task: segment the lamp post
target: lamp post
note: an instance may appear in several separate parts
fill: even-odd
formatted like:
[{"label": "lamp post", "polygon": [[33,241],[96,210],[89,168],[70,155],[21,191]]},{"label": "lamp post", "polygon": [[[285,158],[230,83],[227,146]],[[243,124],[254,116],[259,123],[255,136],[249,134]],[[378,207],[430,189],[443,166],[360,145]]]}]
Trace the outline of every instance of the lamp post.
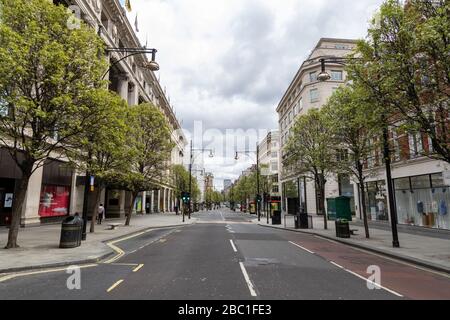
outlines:
[{"label": "lamp post", "polygon": [[256,202],[258,219],[259,223],[261,220],[260,202],[261,198],[260,191],[260,181],[259,160],[259,145],[257,145],[256,151],[247,151],[249,150],[241,151],[236,151],[236,155],[235,160],[239,160],[239,154],[244,154],[248,156],[249,156],[250,153],[256,153],[256,168],[257,188]]},{"label": "lamp post", "polygon": [[[214,156],[214,150],[212,149],[203,149],[205,148],[199,149],[194,149],[193,146],[193,140],[191,140],[190,145],[190,154],[189,173],[189,192],[190,196],[192,192],[192,173],[193,169],[192,169],[194,162],[195,159],[194,154],[195,151],[199,151],[202,153],[206,152],[210,152],[209,158],[213,158]],[[189,214],[189,219],[191,219],[191,214],[192,210],[191,205],[191,197],[189,199],[189,211],[188,216]]]},{"label": "lamp post", "polygon": [[[389,135],[388,126],[385,114],[383,112],[382,116],[383,130],[383,141],[384,157],[386,176],[386,181],[388,192],[388,199],[390,211],[390,216],[393,240],[393,248],[400,248],[397,225],[398,225],[397,210],[395,203],[394,194],[394,190],[392,177],[391,164],[391,154],[389,143]],[[318,80],[323,82],[327,81],[331,79],[331,77],[326,70],[326,63],[333,63],[340,64],[345,66],[348,61],[353,60],[358,60],[358,58],[338,57],[327,57],[319,59],[319,61],[321,64],[321,71],[317,78]]]}]

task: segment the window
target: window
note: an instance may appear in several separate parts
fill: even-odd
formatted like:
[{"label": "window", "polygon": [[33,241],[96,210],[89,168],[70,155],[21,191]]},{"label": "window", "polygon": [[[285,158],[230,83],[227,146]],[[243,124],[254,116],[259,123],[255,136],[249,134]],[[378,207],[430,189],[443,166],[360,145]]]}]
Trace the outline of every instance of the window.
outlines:
[{"label": "window", "polygon": [[409,134],[409,146],[411,158],[415,158],[421,156],[424,150],[423,148],[423,144],[422,137],[420,132],[416,132],[418,133],[413,133]]},{"label": "window", "polygon": [[401,159],[400,148],[398,134],[396,130],[392,130],[393,141],[394,149],[394,161],[400,161]]},{"label": "window", "polygon": [[411,181],[412,189],[418,189],[431,188],[431,184],[430,177],[429,175],[423,175],[425,176],[421,176],[411,177]]},{"label": "window", "polygon": [[293,111],[295,117],[298,113],[298,101],[294,106]]},{"label": "window", "polygon": [[278,175],[273,175],[272,178],[272,183],[278,183],[279,182],[279,178]]},{"label": "window", "polygon": [[293,118],[293,113],[291,110],[289,113],[289,124],[292,122]]},{"label": "window", "polygon": [[278,152],[272,152],[271,155],[272,158],[277,158],[278,156]]},{"label": "window", "polygon": [[336,43],[335,48],[338,49],[344,50],[350,48],[346,45],[341,44],[337,44]]},{"label": "window", "polygon": [[309,74],[309,78],[310,82],[313,82],[317,81],[317,72],[310,72]]},{"label": "window", "polygon": [[279,186],[278,185],[274,185],[272,189],[272,193],[279,193]]},{"label": "window", "polygon": [[300,98],[299,103],[299,111],[300,113],[303,109],[303,100],[304,99]]},{"label": "window", "polygon": [[271,170],[274,171],[278,171],[278,162],[271,162]]},{"label": "window", "polygon": [[342,71],[338,71],[335,70],[331,71],[331,80],[336,81],[343,81],[343,73]]},{"label": "window", "polygon": [[442,173],[437,173],[439,174],[432,174],[431,177],[432,188],[445,187],[445,184]]},{"label": "window", "polygon": [[318,102],[319,98],[319,94],[318,89],[311,89],[310,92],[310,101],[311,103]]},{"label": "window", "polygon": [[6,101],[0,98],[0,116],[7,117],[9,113],[9,112]]},{"label": "window", "polygon": [[407,178],[403,178],[397,179],[394,180],[395,188],[397,190],[411,190],[410,180],[408,176]]}]

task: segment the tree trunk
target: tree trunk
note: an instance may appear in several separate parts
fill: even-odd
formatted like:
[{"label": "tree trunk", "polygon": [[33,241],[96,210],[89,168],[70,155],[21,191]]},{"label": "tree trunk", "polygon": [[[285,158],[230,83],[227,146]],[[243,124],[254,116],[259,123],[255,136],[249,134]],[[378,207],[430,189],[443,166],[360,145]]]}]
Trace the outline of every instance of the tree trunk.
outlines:
[{"label": "tree trunk", "polygon": [[23,174],[23,178],[16,184],[15,189],[15,193],[13,201],[12,216],[11,223],[8,236],[8,241],[5,249],[11,249],[19,247],[17,240],[19,231],[21,218],[23,210],[23,204],[24,204],[30,178],[31,174]]},{"label": "tree trunk", "polygon": [[320,202],[319,204],[322,211],[324,219],[324,229],[327,230],[328,230],[328,224],[327,213],[325,209],[325,188],[326,182],[324,177],[321,173],[318,178],[317,177],[320,197]]},{"label": "tree trunk", "polygon": [[365,206],[366,200],[364,183],[363,179],[361,179],[359,180],[360,188],[360,192],[362,205],[361,209],[363,213],[363,218],[365,230],[366,238],[369,239],[370,237],[368,222],[367,211],[366,204]]},{"label": "tree trunk", "polygon": [[104,188],[103,186],[99,185],[97,194],[93,211],[90,229],[90,233],[95,233],[95,228],[96,222],[98,218],[98,211],[100,204],[101,200],[101,196]]},{"label": "tree trunk", "polygon": [[135,201],[138,195],[138,193],[132,193],[132,200],[130,205],[128,209],[127,210],[126,217],[126,221],[125,226],[130,226],[131,218]]}]

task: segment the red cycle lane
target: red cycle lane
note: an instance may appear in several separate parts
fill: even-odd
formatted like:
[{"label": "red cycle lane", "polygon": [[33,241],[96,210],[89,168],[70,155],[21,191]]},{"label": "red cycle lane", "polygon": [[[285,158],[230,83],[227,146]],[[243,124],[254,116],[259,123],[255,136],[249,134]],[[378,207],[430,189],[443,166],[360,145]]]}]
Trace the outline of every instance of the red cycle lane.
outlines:
[{"label": "red cycle lane", "polygon": [[381,285],[402,295],[406,298],[417,300],[446,300],[450,299],[450,275],[447,275],[417,268],[413,266],[374,254],[353,248],[343,244],[330,241],[315,236],[297,233],[283,235],[285,238],[329,261],[334,263],[363,277],[367,278],[371,276],[368,272],[368,268],[375,265],[381,269]]}]

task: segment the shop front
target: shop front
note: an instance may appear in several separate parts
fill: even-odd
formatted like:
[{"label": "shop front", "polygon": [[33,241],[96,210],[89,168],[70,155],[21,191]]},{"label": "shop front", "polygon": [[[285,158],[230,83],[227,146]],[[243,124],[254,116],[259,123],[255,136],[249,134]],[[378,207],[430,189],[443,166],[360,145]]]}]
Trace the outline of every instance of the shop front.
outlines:
[{"label": "shop front", "polygon": [[11,221],[12,209],[14,198],[15,189],[16,181],[21,178],[20,170],[17,166],[14,161],[11,157],[7,150],[0,148],[0,226],[5,226],[9,225]]},{"label": "shop front", "polygon": [[71,189],[73,170],[65,163],[54,160],[46,160],[44,166],[43,171],[41,191],[39,209],[39,213],[38,213],[42,223],[50,222],[61,219],[69,214]]},{"label": "shop front", "polygon": [[450,229],[450,216],[449,212],[450,196],[450,184],[445,182],[443,173],[431,174],[401,178],[394,180],[396,204],[399,224],[403,224],[440,229]]},{"label": "shop front", "polygon": [[307,209],[306,196],[306,180],[304,177],[286,181],[282,183],[282,201],[281,205],[284,212],[288,214],[295,215],[302,212],[306,213]]},{"label": "shop front", "polygon": [[366,183],[365,187],[366,193],[366,207],[369,220],[374,221],[389,221],[388,212],[388,208],[387,204],[388,202],[386,188],[386,183],[383,179],[379,181],[374,181]]}]

